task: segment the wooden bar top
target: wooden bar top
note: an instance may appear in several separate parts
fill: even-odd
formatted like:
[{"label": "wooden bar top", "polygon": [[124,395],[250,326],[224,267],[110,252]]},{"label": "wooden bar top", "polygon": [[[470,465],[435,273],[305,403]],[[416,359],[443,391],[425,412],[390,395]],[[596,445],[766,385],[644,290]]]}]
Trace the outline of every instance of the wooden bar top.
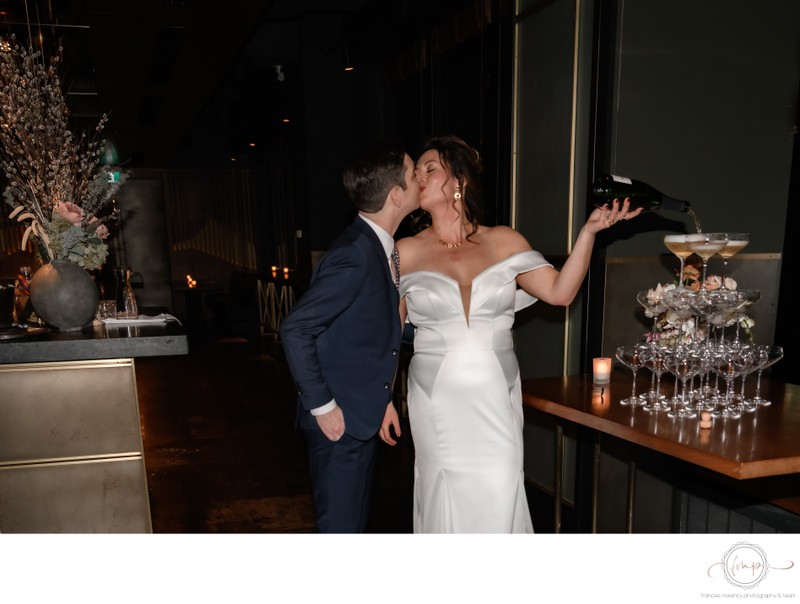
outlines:
[{"label": "wooden bar top", "polygon": [[[748,479],[800,473],[800,386],[775,382],[762,378],[761,396],[773,402],[770,406],[760,407],[753,413],[743,413],[741,419],[714,419],[711,429],[700,429],[698,419],[672,419],[663,412],[655,413],[620,405],[619,401],[631,394],[632,376],[630,372],[613,369],[610,383],[602,390],[593,384],[591,375],[540,378],[522,380],[523,405],[534,409],[663,453],[736,479]],[[649,372],[641,371],[637,383],[637,393],[643,393],[650,386]],[[662,392],[671,396],[673,377],[666,375],[662,379]],[[751,375],[746,394],[751,395],[755,379]]]}]

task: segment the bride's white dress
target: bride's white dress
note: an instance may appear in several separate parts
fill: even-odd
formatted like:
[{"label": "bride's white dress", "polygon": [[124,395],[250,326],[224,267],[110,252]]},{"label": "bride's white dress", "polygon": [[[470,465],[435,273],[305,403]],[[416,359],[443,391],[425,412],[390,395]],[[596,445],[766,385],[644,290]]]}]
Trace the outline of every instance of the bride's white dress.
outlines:
[{"label": "bride's white dress", "polygon": [[537,300],[516,287],[516,275],[550,264],[538,252],[526,250],[487,268],[473,280],[467,317],[459,285],[454,279],[440,273],[427,271],[414,272],[401,277],[401,295],[405,295],[409,320],[415,326],[414,353],[409,367],[408,390],[408,409],[415,454],[414,532],[482,533],[533,532],[524,488],[522,431],[523,421],[519,368],[513,348],[511,331],[516,311]]}]

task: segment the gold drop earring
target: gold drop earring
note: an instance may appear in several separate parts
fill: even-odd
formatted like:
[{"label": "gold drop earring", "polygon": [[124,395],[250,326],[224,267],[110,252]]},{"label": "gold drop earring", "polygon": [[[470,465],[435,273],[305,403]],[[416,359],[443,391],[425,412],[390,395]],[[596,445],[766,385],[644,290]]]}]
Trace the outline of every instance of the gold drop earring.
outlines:
[{"label": "gold drop earring", "polygon": [[462,196],[461,194],[460,187],[457,183],[456,188],[454,194],[454,200],[458,201],[459,200],[460,200]]}]

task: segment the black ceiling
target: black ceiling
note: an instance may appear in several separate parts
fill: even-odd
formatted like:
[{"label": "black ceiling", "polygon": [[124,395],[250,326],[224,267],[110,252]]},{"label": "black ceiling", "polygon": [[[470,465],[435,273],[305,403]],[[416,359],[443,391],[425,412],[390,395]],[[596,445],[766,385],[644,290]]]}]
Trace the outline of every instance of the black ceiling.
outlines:
[{"label": "black ceiling", "polygon": [[229,0],[220,3],[201,0],[0,0],[0,17],[4,34],[15,33],[20,41],[41,39],[47,52],[52,53],[61,45],[64,57],[64,82],[76,127],[92,128],[103,111],[111,115],[105,134],[115,143],[120,160],[135,166],[160,167],[170,164],[198,120],[213,119],[215,96],[227,100],[228,110],[240,111],[241,83],[248,80],[251,88],[258,79],[278,82],[275,65],[296,61],[300,45],[298,20],[312,13],[330,20],[341,31],[343,19],[370,4],[368,0]]},{"label": "black ceiling", "polygon": [[[92,129],[103,111],[111,115],[105,134],[114,143],[120,161],[134,167],[161,167],[190,164],[202,155],[210,162],[224,161],[243,140],[242,125],[253,125],[260,121],[278,122],[287,102],[284,87],[290,85],[297,69],[307,69],[314,57],[342,56],[345,45],[354,61],[381,63],[388,54],[419,34],[424,25],[468,2],[456,0],[387,2],[382,0],[197,0],[0,0],[0,28],[24,41],[41,39],[46,52],[52,53],[61,45],[64,57],[64,83],[76,128]],[[275,67],[281,64],[283,77]]]}]

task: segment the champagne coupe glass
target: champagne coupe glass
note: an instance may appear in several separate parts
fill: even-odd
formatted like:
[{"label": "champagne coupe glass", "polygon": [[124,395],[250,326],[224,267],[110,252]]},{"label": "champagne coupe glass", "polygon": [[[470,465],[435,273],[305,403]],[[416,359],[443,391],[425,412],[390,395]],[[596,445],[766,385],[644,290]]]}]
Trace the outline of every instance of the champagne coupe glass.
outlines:
[{"label": "champagne coupe glass", "polygon": [[722,418],[738,419],[741,416],[740,407],[734,404],[734,389],[733,384],[734,380],[742,374],[752,362],[752,357],[743,350],[735,350],[729,349],[720,352],[714,365],[714,370],[719,376],[724,378],[726,383],[726,392],[724,397],[720,402],[722,408],[712,411],[712,416]]},{"label": "champagne coupe glass", "polygon": [[631,396],[620,401],[620,404],[626,406],[635,406],[640,404],[644,404],[644,401],[636,395],[636,377],[638,369],[644,364],[640,352],[641,347],[637,345],[631,346],[621,346],[616,349],[615,355],[618,360],[631,370],[633,375],[632,384]]},{"label": "champagne coupe glass", "polygon": [[[659,316],[666,308],[663,302],[662,291],[658,290],[642,290],[637,293],[637,301],[645,308],[645,317],[653,317],[653,326],[651,332],[650,345],[653,349],[658,347],[656,332]],[[655,372],[652,372],[651,387],[649,392],[645,397],[650,398],[656,390],[656,381],[657,377]],[[660,381],[660,374],[658,378]]]},{"label": "champagne coupe glass", "polygon": [[[685,352],[692,343],[695,329],[696,321],[689,321],[695,313],[689,302],[690,295],[694,293],[691,289],[681,286],[665,290],[662,297],[667,310],[665,317],[672,341],[671,348],[674,352]],[[675,374],[675,385],[673,399],[678,399],[680,391],[679,384],[679,377]]]},{"label": "champagne coupe glass", "polygon": [[727,243],[727,233],[698,233],[686,235],[686,241],[692,251],[700,256],[703,261],[703,268],[702,275],[701,290],[706,290],[706,285],[707,267],[709,259],[725,247]]},{"label": "champagne coupe glass", "polygon": [[726,290],[722,289],[712,290],[706,290],[702,289],[691,294],[688,299],[690,306],[700,315],[704,318],[707,326],[706,341],[706,345],[710,347],[710,336],[712,327],[721,327],[725,322],[725,315],[733,309],[740,303],[736,290]]},{"label": "champagne coupe glass", "polygon": [[666,397],[660,393],[660,387],[661,377],[666,370],[665,357],[667,350],[665,347],[654,345],[643,348],[640,354],[644,365],[654,374],[655,386],[646,394],[646,402],[643,406],[643,409],[656,412],[669,410],[669,404],[665,401]]},{"label": "champagne coupe glass", "polygon": [[783,358],[784,352],[783,348],[779,346],[764,346],[759,353],[759,358],[760,364],[757,370],[757,375],[756,390],[754,398],[750,401],[753,405],[768,406],[772,403],[769,400],[762,398],[760,394],[761,384],[761,375],[764,370],[770,367]]},{"label": "champagne coupe glass", "polygon": [[679,287],[684,288],[684,276],[685,260],[694,253],[686,241],[687,236],[684,234],[669,234],[664,237],[664,245],[676,256],[677,256],[680,262]]},{"label": "champagne coupe glass", "polygon": [[747,399],[745,394],[746,378],[752,373],[758,370],[766,360],[766,355],[762,354],[763,349],[769,349],[768,345],[747,346],[746,354],[750,355],[751,361],[746,369],[742,372],[741,377],[740,392],[739,396],[740,404],[744,411],[751,412],[755,411],[759,405],[752,399]]},{"label": "champagne coupe glass", "polygon": [[696,410],[714,410],[719,398],[719,393],[718,389],[710,384],[710,377],[722,353],[717,349],[704,344],[696,343],[693,351],[701,358],[701,367],[697,375],[700,377],[700,381],[699,388],[692,392],[692,396],[696,401]]},{"label": "champagne coupe glass", "polygon": [[685,418],[689,419],[697,417],[697,413],[692,409],[690,401],[687,401],[687,383],[689,379],[694,377],[702,368],[702,360],[700,356],[693,353],[688,348],[683,348],[667,353],[666,358],[667,369],[681,381],[681,388],[680,395],[675,397],[673,408],[667,412],[668,416],[674,418]]},{"label": "champagne coupe glass", "polygon": [[[713,369],[712,356],[714,352],[711,340],[711,331],[714,326],[724,323],[723,315],[735,306],[737,299],[735,290],[701,290],[690,293],[689,303],[698,314],[704,318],[706,326],[706,338],[702,354],[706,355],[706,367]],[[703,399],[710,399],[717,395],[718,391],[717,387],[718,379],[722,375],[718,372],[714,372],[717,378],[713,387],[710,383],[710,373],[705,371],[703,379],[705,383],[701,394]]]},{"label": "champagne coupe glass", "polygon": [[722,288],[725,288],[725,279],[727,276],[728,262],[731,257],[740,251],[750,243],[750,233],[726,233],[726,244],[718,253],[723,259]]},{"label": "champagne coupe glass", "polygon": [[693,291],[685,287],[679,287],[665,291],[662,297],[664,303],[668,310],[672,311],[676,317],[681,321],[678,330],[679,335],[677,343],[680,347],[684,342],[684,334],[686,331],[688,341],[689,330],[692,330],[696,337],[696,321],[688,326],[686,324],[689,319],[694,316],[695,311],[690,303]]},{"label": "champagne coupe glass", "polygon": [[729,345],[735,348],[739,348],[743,346],[740,340],[740,324],[747,308],[759,300],[761,296],[761,291],[753,289],[744,289],[742,290],[734,290],[736,294],[736,304],[733,309],[734,321],[736,326],[734,339]]},{"label": "champagne coupe glass", "polygon": [[651,336],[652,343],[656,343],[656,332],[659,315],[667,309],[663,299],[663,293],[658,290],[642,290],[637,293],[637,301],[644,307],[646,317],[653,317],[653,326],[651,332]]}]

